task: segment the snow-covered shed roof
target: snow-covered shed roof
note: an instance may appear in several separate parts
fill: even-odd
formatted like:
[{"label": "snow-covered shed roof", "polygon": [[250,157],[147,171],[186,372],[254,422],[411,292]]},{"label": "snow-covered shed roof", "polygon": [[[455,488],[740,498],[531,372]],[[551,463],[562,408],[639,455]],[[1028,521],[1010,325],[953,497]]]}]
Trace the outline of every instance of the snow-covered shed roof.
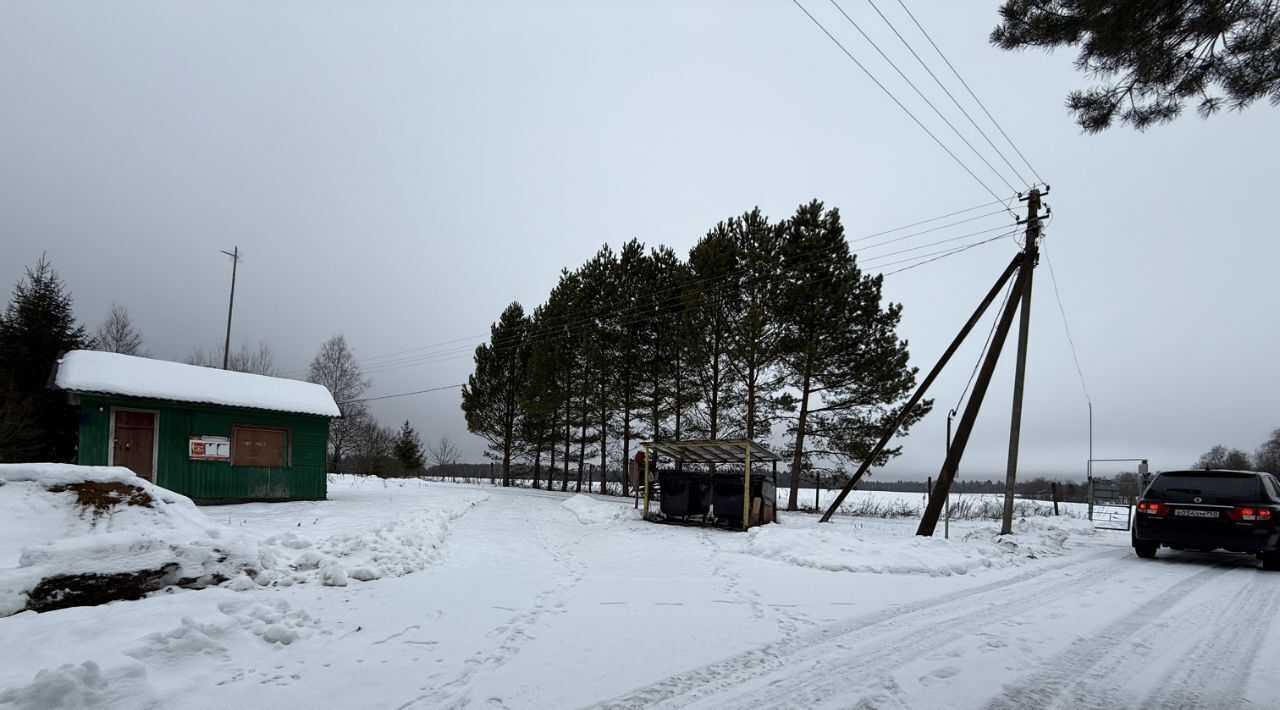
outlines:
[{"label": "snow-covered shed roof", "polygon": [[329,390],[322,385],[300,381],[204,367],[107,352],[77,350],[68,352],[59,360],[54,382],[57,387],[74,392],[110,394],[185,402],[201,403],[334,417],[341,415],[339,409]]}]

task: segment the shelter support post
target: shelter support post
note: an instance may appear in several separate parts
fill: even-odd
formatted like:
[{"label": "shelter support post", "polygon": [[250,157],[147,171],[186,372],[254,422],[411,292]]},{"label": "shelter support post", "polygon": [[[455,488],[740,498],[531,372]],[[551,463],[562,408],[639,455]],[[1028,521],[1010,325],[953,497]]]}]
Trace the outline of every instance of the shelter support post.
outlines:
[{"label": "shelter support post", "polygon": [[743,499],[743,518],[742,529],[745,531],[749,529],[750,523],[750,518],[749,514],[751,506],[750,494],[751,490],[750,480],[751,476],[751,446],[748,444],[744,446],[745,456],[745,461]]},{"label": "shelter support post", "polygon": [[652,454],[650,447],[645,446],[644,479],[644,497],[643,518],[649,520],[650,495],[650,466],[649,464]]}]

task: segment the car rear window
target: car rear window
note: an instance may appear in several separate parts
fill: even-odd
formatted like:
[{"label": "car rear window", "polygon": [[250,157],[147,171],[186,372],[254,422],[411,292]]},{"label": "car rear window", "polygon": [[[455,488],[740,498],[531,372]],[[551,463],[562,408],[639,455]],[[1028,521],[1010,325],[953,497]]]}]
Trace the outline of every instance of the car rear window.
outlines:
[{"label": "car rear window", "polygon": [[1244,474],[1162,474],[1153,481],[1146,495],[1151,498],[1156,498],[1176,503],[1193,503],[1198,496],[1202,503],[1236,503],[1257,501],[1261,492],[1259,476]]}]

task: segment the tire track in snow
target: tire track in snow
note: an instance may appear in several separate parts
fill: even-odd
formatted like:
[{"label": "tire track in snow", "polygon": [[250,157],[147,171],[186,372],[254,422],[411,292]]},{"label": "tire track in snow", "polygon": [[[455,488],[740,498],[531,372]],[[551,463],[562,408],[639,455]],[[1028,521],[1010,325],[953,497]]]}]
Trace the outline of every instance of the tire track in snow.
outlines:
[{"label": "tire track in snow", "polygon": [[[765,645],[634,690],[621,697],[589,707],[605,708],[682,707],[721,693],[736,693],[740,687],[772,672],[810,665],[815,669],[805,671],[803,683],[785,678],[770,686],[770,695],[781,699],[784,706],[799,707],[806,705],[798,695],[808,694],[808,686],[830,674],[848,679],[845,658],[854,657],[856,669],[887,648],[900,648],[891,661],[876,662],[877,667],[901,664],[902,659],[913,659],[938,647],[938,634],[948,630],[956,639],[989,624],[987,594],[1002,593],[996,601],[1002,609],[1039,607],[1046,599],[1073,594],[1078,584],[1111,574],[1114,551],[1108,550],[1103,553],[1039,569],[958,592],[891,607],[814,630],[808,634]],[[918,616],[943,607],[949,617],[944,621],[929,621],[927,634],[920,634],[920,625],[907,622],[906,628],[899,628],[905,617]],[[1083,576],[1066,579],[1075,584],[1044,584],[1046,575],[1070,571],[1083,567]],[[760,706],[760,693],[748,693],[749,699],[738,699],[753,707]],[[796,695],[774,694],[779,685],[795,686]],[[841,662],[828,660],[839,655]]]},{"label": "tire track in snow", "polygon": [[1280,593],[1271,574],[1260,573],[1249,586],[1226,606],[1220,622],[1204,625],[1196,643],[1197,654],[1164,676],[1157,685],[1161,690],[1151,694],[1141,706],[1145,709],[1160,710],[1221,709],[1248,707],[1247,701],[1240,697],[1240,691],[1245,685],[1276,616],[1280,611]]},{"label": "tire track in snow", "polygon": [[[1098,649],[1119,648],[1140,632],[1171,612],[1177,603],[1240,565],[1225,560],[1176,583],[1163,592],[1142,602],[1137,608],[1094,633],[1077,638],[1064,650],[1041,664],[1040,668],[1006,689],[983,706],[985,710],[1014,710],[1057,707],[1076,708],[1115,708],[1117,699],[1112,697],[1098,697],[1096,692],[1090,692],[1086,684],[1102,684],[1096,679],[1087,678],[1089,672],[1102,663],[1107,654]],[[1119,694],[1124,685],[1120,683],[1106,688]],[[1064,698],[1071,690],[1074,697]],[[1197,657],[1191,661],[1197,663],[1202,660]]]}]

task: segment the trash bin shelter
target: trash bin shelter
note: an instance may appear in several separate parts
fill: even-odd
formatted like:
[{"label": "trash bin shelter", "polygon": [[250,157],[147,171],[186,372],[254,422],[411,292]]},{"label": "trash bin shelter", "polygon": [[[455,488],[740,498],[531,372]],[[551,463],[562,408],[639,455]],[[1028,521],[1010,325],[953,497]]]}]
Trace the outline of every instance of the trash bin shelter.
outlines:
[{"label": "trash bin shelter", "polygon": [[[776,467],[780,457],[759,443],[743,439],[731,440],[702,440],[642,443],[645,452],[643,477],[644,517],[648,521],[658,519],[650,510],[654,490],[652,464],[656,457],[681,464],[741,466],[741,472],[711,474],[703,471],[667,470],[658,472],[661,516],[682,517],[705,516],[709,507],[715,519],[728,522],[744,531],[752,526],[776,521]],[[771,465],[771,474],[765,475],[759,468],[764,461]]]}]

